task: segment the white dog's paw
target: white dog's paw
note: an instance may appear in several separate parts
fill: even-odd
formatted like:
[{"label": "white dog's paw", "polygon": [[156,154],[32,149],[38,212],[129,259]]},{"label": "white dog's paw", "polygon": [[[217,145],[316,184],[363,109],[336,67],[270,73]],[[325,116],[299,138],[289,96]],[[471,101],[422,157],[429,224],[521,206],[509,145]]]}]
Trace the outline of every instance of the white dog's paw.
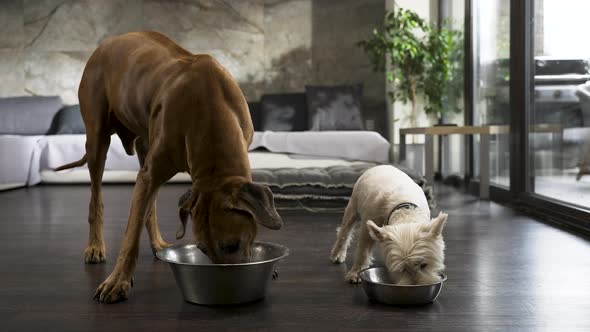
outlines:
[{"label": "white dog's paw", "polygon": [[341,250],[339,251],[333,249],[330,256],[330,260],[334,263],[339,264],[344,262],[346,258],[346,251]]},{"label": "white dog's paw", "polygon": [[357,284],[361,283],[361,279],[357,271],[349,271],[345,276],[345,280],[353,284]]}]

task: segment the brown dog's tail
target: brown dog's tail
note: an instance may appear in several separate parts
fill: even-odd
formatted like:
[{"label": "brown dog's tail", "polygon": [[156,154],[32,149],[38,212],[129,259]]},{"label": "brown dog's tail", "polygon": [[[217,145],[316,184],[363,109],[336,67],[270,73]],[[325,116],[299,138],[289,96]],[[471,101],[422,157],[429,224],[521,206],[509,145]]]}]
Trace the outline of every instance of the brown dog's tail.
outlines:
[{"label": "brown dog's tail", "polygon": [[85,165],[87,162],[87,158],[86,153],[80,160],[55,168],[54,171],[59,171],[76,167],[79,167]]}]

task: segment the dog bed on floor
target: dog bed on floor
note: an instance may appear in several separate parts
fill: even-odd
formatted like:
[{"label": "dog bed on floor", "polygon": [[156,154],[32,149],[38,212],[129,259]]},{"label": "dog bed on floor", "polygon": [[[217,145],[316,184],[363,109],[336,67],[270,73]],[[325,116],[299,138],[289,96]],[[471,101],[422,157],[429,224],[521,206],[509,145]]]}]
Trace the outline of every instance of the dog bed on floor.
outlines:
[{"label": "dog bed on floor", "polygon": [[[273,192],[276,205],[280,209],[343,209],[348,202],[355,184],[358,179],[366,170],[377,165],[373,163],[363,163],[351,165],[342,165],[320,168],[315,167],[301,168],[253,169],[253,181],[268,185]],[[423,188],[430,206],[434,207],[434,199],[431,188],[422,176],[411,170],[396,166],[407,174],[419,185]]]}]

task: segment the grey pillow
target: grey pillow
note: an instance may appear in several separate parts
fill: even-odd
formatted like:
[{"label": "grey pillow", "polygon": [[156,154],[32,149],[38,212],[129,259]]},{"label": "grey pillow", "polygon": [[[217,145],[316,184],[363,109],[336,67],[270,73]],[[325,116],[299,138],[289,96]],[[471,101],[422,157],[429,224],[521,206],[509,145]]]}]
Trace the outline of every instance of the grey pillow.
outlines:
[{"label": "grey pillow", "polygon": [[308,129],[307,109],[306,100],[306,94],[302,93],[287,93],[283,94],[273,94],[263,95],[261,99],[261,128],[264,132],[266,130],[277,131],[303,131]]},{"label": "grey pillow", "polygon": [[354,85],[326,86],[306,86],[306,90],[309,118],[309,122],[310,130],[318,131],[335,130],[363,130],[363,126],[361,109],[362,91],[362,84]]},{"label": "grey pillow", "polygon": [[80,111],[79,105],[64,106],[55,116],[52,122],[51,127],[47,133],[47,135],[74,134],[86,134],[85,126]]},{"label": "grey pillow", "polygon": [[0,134],[27,135],[42,135],[46,134],[51,125],[54,116],[63,106],[60,96],[50,96],[46,97],[40,96],[24,96],[20,97],[0,98]]},{"label": "grey pillow", "polygon": [[247,102],[252,122],[254,131],[259,131],[261,130],[260,125],[261,119],[261,111],[260,109],[261,107],[259,102]]}]

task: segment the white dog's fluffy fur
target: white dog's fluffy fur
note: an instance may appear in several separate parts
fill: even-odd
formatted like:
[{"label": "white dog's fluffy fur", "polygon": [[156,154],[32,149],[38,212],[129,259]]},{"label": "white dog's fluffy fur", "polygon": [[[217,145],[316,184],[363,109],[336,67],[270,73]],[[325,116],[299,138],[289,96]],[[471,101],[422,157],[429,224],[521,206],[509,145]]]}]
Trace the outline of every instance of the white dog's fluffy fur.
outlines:
[{"label": "white dog's fluffy fur", "polygon": [[[344,263],[356,221],[361,220],[360,233],[353,265],[344,278],[353,283],[360,283],[359,272],[370,265],[373,245],[378,242],[386,268],[397,284],[404,285],[414,285],[435,283],[440,280],[439,274],[444,268],[444,243],[441,232],[447,219],[447,214],[441,213],[434,219],[430,220],[430,209],[423,191],[408,175],[393,166],[381,165],[370,169],[363,174],[356,183],[350,200],[346,208],[341,226],[338,230],[337,238],[329,258],[336,263]],[[402,203],[412,203],[418,207],[412,208],[404,208],[392,211]]]}]

